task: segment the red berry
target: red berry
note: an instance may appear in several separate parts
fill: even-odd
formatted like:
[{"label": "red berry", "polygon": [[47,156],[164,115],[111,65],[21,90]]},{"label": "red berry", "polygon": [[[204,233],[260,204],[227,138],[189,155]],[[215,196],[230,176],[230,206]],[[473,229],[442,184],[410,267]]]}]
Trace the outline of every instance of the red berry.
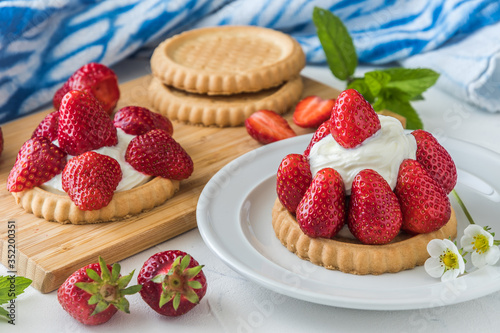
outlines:
[{"label": "red berry", "polygon": [[303,155],[308,158],[311,149],[312,149],[313,145],[315,144],[325,137],[330,134],[330,121],[329,119],[322,124],[321,124],[315,132],[308,146],[304,152]]},{"label": "red berry", "polygon": [[119,183],[122,177],[122,173],[120,165],[116,160],[108,156],[90,151],[74,157],[69,161],[63,171],[62,178],[62,186],[75,205],[82,210],[96,210],[108,205],[112,198],[115,190]]},{"label": "red berry", "polygon": [[431,177],[418,161],[410,159],[406,159],[402,163],[399,170],[395,193],[400,203],[403,217],[402,229],[411,233],[428,233],[439,229],[447,223],[451,215],[451,207],[449,199],[442,187]]},{"label": "red berry", "polygon": [[99,102],[105,112],[111,115],[119,99],[120,95],[117,76],[112,70],[104,65],[96,63],[89,63],[78,69],[63,85],[55,94],[53,98],[53,104],[55,109],[58,110],[60,106],[63,96],[71,90],[78,90],[93,95]]},{"label": "red berry", "polygon": [[360,93],[353,89],[349,89],[342,92],[338,97],[335,105],[332,111],[331,122],[331,133],[338,144],[345,148],[353,148],[359,145],[378,131],[381,127],[379,118],[373,108],[364,98]]},{"label": "red berry", "polygon": [[58,138],[58,127],[59,115],[59,111],[53,111],[46,116],[39,124],[33,133],[32,138],[38,136],[42,136],[48,138],[52,142]]},{"label": "red berry", "polygon": [[318,237],[331,238],[336,235],[344,225],[346,220],[345,191],[344,184],[342,178],[338,172],[331,168],[324,168],[315,175],[311,183],[304,196],[297,207],[296,216],[297,221],[302,231],[307,235],[314,238]]},{"label": "red berry", "polygon": [[9,174],[7,182],[7,189],[11,192],[18,192],[39,186],[52,178],[56,175],[62,172],[66,164],[66,153],[58,147],[53,144],[46,137],[36,137],[26,141],[23,145],[18,153],[15,163]]},{"label": "red berry", "polygon": [[416,130],[411,133],[416,138],[417,145],[416,159],[426,170],[432,178],[436,180],[443,188],[447,194],[450,193],[457,183],[457,171],[454,161],[444,147],[439,144],[432,134],[423,130]]},{"label": "red berry", "polygon": [[58,137],[59,146],[70,155],[77,155],[106,146],[115,146],[118,142],[117,133],[112,121],[108,115],[102,108],[95,98],[88,94],[78,91],[70,91],[63,97],[59,112]]},{"label": "red berry", "polygon": [[170,120],[158,113],[152,112],[147,108],[136,106],[128,106],[123,108],[122,108],[115,114],[113,123],[115,127],[122,129],[125,133],[133,135],[142,135],[153,129],[164,129],[169,135],[173,136],[173,126]]},{"label": "red berry", "polygon": [[245,120],[245,126],[248,133],[252,138],[263,144],[266,144],[285,139],[296,136],[296,134],[283,117],[274,111],[266,110],[261,110],[254,113]]},{"label": "red berry", "polygon": [[293,120],[295,124],[301,127],[306,128],[316,128],[330,118],[333,106],[335,105],[335,99],[323,99],[318,96],[307,96],[298,103],[295,108],[293,116]]},{"label": "red berry", "polygon": [[138,275],[137,281],[142,287],[140,293],[144,301],[154,310],[158,313],[167,316],[179,316],[185,314],[193,308],[199,303],[206,293],[207,287],[207,282],[201,266],[196,260],[186,253],[178,250],[171,250],[153,254],[144,264]]},{"label": "red berry", "polygon": [[150,131],[145,134],[137,136],[131,140],[127,148],[125,156],[126,161],[134,167],[138,171],[151,176],[158,176],[169,179],[178,180],[186,179],[193,173],[193,161],[186,151],[165,131],[160,129],[156,129]]},{"label": "red berry", "polygon": [[297,154],[289,154],[281,162],[277,172],[277,184],[276,189],[278,197],[283,206],[292,213],[295,213],[298,205],[311,182],[312,177],[308,160],[303,155]]},{"label": "red berry", "polygon": [[348,227],[352,234],[360,241],[365,244],[386,244],[392,241],[400,232],[402,221],[402,215],[398,199],[385,179],[375,171],[371,169],[366,169],[359,172],[355,177],[352,184],[348,218]]}]

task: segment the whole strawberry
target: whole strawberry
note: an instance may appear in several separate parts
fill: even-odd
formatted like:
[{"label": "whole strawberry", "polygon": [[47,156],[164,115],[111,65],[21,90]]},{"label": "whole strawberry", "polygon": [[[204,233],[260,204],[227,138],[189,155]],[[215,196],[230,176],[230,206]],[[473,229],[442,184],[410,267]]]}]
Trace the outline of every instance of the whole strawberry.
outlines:
[{"label": "whole strawberry", "polygon": [[371,169],[366,169],[359,172],[355,177],[352,184],[351,194],[348,217],[348,227],[352,234],[361,242],[365,244],[386,244],[392,241],[400,232],[402,221],[402,215],[398,199],[385,179],[375,171]]},{"label": "whole strawberry", "polygon": [[331,116],[331,133],[338,144],[345,148],[353,148],[359,145],[378,131],[381,127],[379,118],[371,105],[364,98],[360,93],[353,89],[347,89],[339,95],[333,108]]},{"label": "whole strawberry", "polygon": [[266,144],[296,136],[295,131],[291,128],[286,119],[276,112],[269,110],[259,110],[245,120],[245,126],[248,134],[257,141],[262,144]]},{"label": "whole strawberry", "polygon": [[308,160],[303,155],[297,154],[289,154],[281,162],[277,172],[277,182],[276,189],[278,197],[280,201],[286,209],[292,213],[295,213],[298,205],[311,183],[312,177]]},{"label": "whole strawberry", "polygon": [[196,260],[186,253],[178,250],[169,250],[163,252],[157,253],[150,257],[144,264],[138,275],[137,281],[142,287],[140,293],[144,301],[154,310],[158,313],[167,316],[179,316],[185,314],[193,308],[199,303],[206,293],[207,287],[207,282],[201,266]]},{"label": "whole strawberry", "polygon": [[63,96],[71,90],[78,90],[92,95],[99,101],[105,112],[111,115],[120,97],[120,93],[116,74],[109,68],[104,65],[97,63],[90,63],[83,66],[73,73],[70,77],[56,93],[53,98],[53,104],[55,109],[58,110],[60,106]]},{"label": "whole strawberry", "polygon": [[332,109],[335,104],[336,99],[324,99],[318,96],[312,95],[313,96],[308,96],[299,101],[296,106],[294,111],[293,118],[294,123],[299,126],[305,128],[316,128],[330,118]]},{"label": "whole strawberry", "polygon": [[418,161],[410,159],[405,159],[400,166],[396,187],[394,191],[400,203],[403,217],[402,229],[410,233],[416,234],[421,233],[428,233],[439,229],[447,223],[451,215],[451,207],[449,199],[443,189],[427,172]]},{"label": "whole strawberry", "polygon": [[66,164],[66,153],[58,147],[53,144],[46,137],[36,137],[26,141],[19,151],[14,165],[10,172],[7,181],[7,189],[11,192],[18,192],[41,185],[63,171]]},{"label": "whole strawberry", "polygon": [[122,277],[120,274],[120,265],[116,263],[113,266],[107,265],[103,259],[99,256],[99,262],[91,264],[79,269],[66,279],[66,280],[59,288],[57,292],[57,298],[64,310],[81,323],[88,325],[98,325],[107,322],[119,310],[129,314],[129,301],[124,297],[138,292],[142,287],[138,285],[127,287],[134,274],[134,271],[127,275]]},{"label": "whole strawberry", "polygon": [[62,175],[62,186],[74,204],[82,210],[96,210],[101,208],[107,206],[112,199],[114,192],[122,177],[122,173],[120,165],[116,160],[111,157],[90,151],[71,158],[64,169]]},{"label": "whole strawberry", "polygon": [[63,97],[59,111],[58,134],[58,138],[59,146],[70,155],[77,155],[106,146],[115,146],[118,142],[117,133],[112,121],[109,116],[102,108],[98,101],[90,95],[80,91],[70,91]]},{"label": "whole strawberry", "polygon": [[158,176],[169,179],[178,180],[186,179],[193,173],[193,161],[186,151],[165,131],[160,129],[156,129],[150,131],[145,134],[137,136],[130,141],[125,154],[125,158],[128,163],[138,171],[151,176]]},{"label": "whole strawberry", "polygon": [[427,171],[431,177],[435,179],[443,188],[448,195],[457,183],[457,172],[455,164],[453,160],[445,148],[439,144],[439,143],[432,134],[423,130],[416,130],[411,133],[416,138],[417,146],[416,159]]},{"label": "whole strawberry", "polygon": [[330,130],[331,126],[330,125],[330,121],[328,118],[328,120],[321,124],[315,132],[311,140],[303,154],[306,157],[308,157],[311,149],[313,146],[315,144],[325,137],[331,133]]},{"label": "whole strawberry", "polygon": [[318,237],[331,238],[338,233],[345,223],[346,219],[345,189],[342,178],[338,172],[331,168],[324,168],[315,175],[310,185],[298,206],[296,212],[296,219],[302,231],[307,235],[314,238]]},{"label": "whole strawberry", "polygon": [[153,129],[164,129],[169,135],[173,136],[173,125],[169,119],[158,113],[152,112],[147,108],[136,106],[127,106],[117,111],[114,117],[114,126],[123,130],[125,133],[133,135],[142,135]]},{"label": "whole strawberry", "polygon": [[58,137],[59,110],[50,113],[42,120],[32,134],[32,138],[38,136],[42,136],[48,138],[51,142],[57,139]]}]

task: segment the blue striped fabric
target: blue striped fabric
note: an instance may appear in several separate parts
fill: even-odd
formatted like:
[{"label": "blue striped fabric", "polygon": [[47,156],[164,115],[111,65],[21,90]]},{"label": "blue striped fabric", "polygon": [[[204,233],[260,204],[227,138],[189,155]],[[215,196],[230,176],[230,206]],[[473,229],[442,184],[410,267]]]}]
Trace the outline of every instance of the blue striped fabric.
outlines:
[{"label": "blue striped fabric", "polygon": [[[325,64],[325,56],[316,35],[315,27],[311,20],[313,7],[317,6],[331,10],[344,21],[353,38],[361,62],[379,64],[401,61],[413,67],[432,67],[451,80],[439,80],[438,85],[453,92],[453,85],[460,86],[459,96],[491,111],[499,111],[500,107],[491,101],[492,95],[488,80],[496,80],[496,96],[500,91],[498,69],[492,59],[500,55],[497,47],[484,47],[466,62],[471,73],[466,79],[446,72],[454,69],[452,61],[462,61],[469,50],[455,47],[451,58],[449,45],[474,44],[474,38],[484,40],[484,34],[500,35],[500,4],[495,0],[367,0],[317,0],[313,1],[281,0],[117,0],[110,1],[86,0],[46,0],[18,1],[5,0],[0,2],[0,124],[28,114],[49,103],[55,90],[78,68],[84,64],[93,61],[111,65],[141,50],[151,50],[162,40],[184,30],[207,26],[236,24],[265,26],[291,34],[301,43],[310,64]],[[469,90],[477,86],[478,79],[483,83],[473,95]],[[489,91],[484,97],[480,89]],[[446,57],[446,67],[440,63]]]}]

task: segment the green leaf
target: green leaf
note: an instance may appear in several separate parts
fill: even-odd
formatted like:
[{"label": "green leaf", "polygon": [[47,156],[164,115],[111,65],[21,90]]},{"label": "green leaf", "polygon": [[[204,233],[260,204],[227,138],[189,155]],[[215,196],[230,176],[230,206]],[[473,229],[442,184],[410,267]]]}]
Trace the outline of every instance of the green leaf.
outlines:
[{"label": "green leaf", "polygon": [[364,78],[357,78],[353,80],[348,84],[347,89],[354,89],[358,91],[369,103],[374,103],[375,99],[366,83]]},{"label": "green leaf", "polygon": [[177,310],[180,304],[181,294],[179,293],[177,293],[174,298],[173,301],[173,306],[174,310]]},{"label": "green leaf", "polygon": [[191,279],[198,275],[200,271],[201,271],[204,266],[202,265],[198,265],[200,266],[196,266],[189,269],[187,271],[186,277],[189,279]]},{"label": "green leaf", "polygon": [[86,272],[90,279],[97,282],[102,282],[102,280],[98,273],[95,270],[88,268],[87,267]]},{"label": "green leaf", "polygon": [[107,281],[109,281],[111,277],[111,274],[107,265],[104,259],[100,255],[99,257],[99,262],[101,270],[101,274],[102,280]]},{"label": "green leaf", "polygon": [[406,118],[406,128],[414,130],[417,129],[423,129],[423,124],[418,114],[408,101],[400,100],[396,98],[386,99],[374,104],[375,111],[379,111],[383,109],[386,109],[401,115]]},{"label": "green leaf", "polygon": [[381,71],[391,77],[390,81],[386,85],[387,88],[392,88],[401,92],[400,99],[411,100],[422,99],[422,93],[435,84],[440,75],[431,69],[423,68],[410,69],[406,68],[391,68]]},{"label": "green leaf", "polygon": [[190,255],[187,255],[182,258],[180,266],[181,270],[182,271],[183,271],[189,266],[191,258]]},{"label": "green leaf", "polygon": [[1,306],[0,309],[0,317],[4,317],[8,320],[12,320],[11,319],[8,315],[9,315],[9,312],[3,308]]},{"label": "green leaf", "polygon": [[175,295],[175,293],[171,291],[163,291],[160,297],[159,307],[161,308],[162,307],[170,301]]},{"label": "green leaf", "polygon": [[365,82],[373,96],[378,96],[383,88],[391,81],[391,76],[388,74],[384,72],[380,71],[373,71],[365,73],[364,79],[365,77]]},{"label": "green leaf", "polygon": [[142,285],[134,285],[122,290],[121,291],[121,295],[130,295],[134,294],[138,292],[142,289]]},{"label": "green leaf", "polygon": [[354,45],[347,29],[339,18],[329,11],[315,6],[313,13],[313,21],[317,30],[317,35],[325,53],[326,59],[330,69],[334,76],[341,80],[347,80],[352,76],[357,66],[358,59]]},{"label": "green leaf", "polygon": [[14,299],[25,291],[25,290],[33,281],[29,279],[21,276],[14,276],[16,277],[8,276],[0,276],[0,304],[8,303],[12,299]]},{"label": "green leaf", "polygon": [[127,275],[120,277],[117,282],[117,285],[119,289],[123,289],[128,285],[132,278],[135,271],[134,269],[132,272]]},{"label": "green leaf", "polygon": [[202,284],[198,281],[194,280],[191,280],[187,282],[187,285],[192,288],[195,289],[200,289],[202,288]]},{"label": "green leaf", "polygon": [[75,286],[92,295],[95,294],[97,294],[99,291],[100,286],[97,284],[93,282],[79,282],[75,283]]}]

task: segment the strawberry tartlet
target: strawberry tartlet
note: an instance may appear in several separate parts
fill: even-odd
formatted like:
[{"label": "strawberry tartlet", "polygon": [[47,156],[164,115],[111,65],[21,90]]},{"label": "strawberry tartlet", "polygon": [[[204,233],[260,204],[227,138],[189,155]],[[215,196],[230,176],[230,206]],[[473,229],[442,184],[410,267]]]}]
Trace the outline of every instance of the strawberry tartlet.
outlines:
[{"label": "strawberry tartlet", "polygon": [[327,268],[358,275],[397,272],[423,264],[428,257],[427,243],[434,238],[455,238],[457,222],[448,197],[457,180],[456,167],[450,155],[430,133],[419,129],[407,134],[398,119],[377,114],[369,103],[356,90],[348,89],[340,94],[332,110],[331,118],[319,126],[303,154],[289,154],[282,161],[277,172],[277,198],[272,211],[272,224],[277,237],[284,246],[301,258]]}]

